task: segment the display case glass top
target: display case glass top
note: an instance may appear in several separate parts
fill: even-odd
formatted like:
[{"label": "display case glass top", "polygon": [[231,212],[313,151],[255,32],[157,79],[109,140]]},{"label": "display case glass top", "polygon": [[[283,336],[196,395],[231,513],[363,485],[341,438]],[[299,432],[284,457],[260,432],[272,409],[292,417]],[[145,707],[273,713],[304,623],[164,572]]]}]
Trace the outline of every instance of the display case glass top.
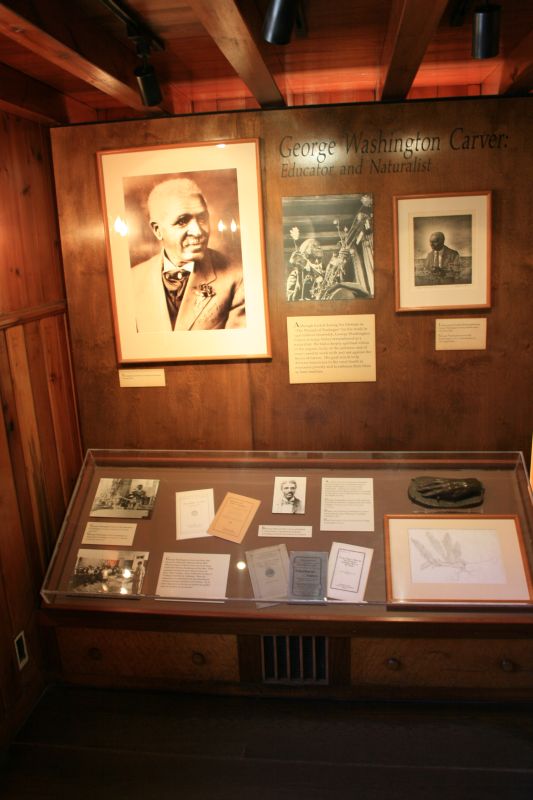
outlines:
[{"label": "display case glass top", "polygon": [[404,609],[420,611],[527,615],[532,612],[533,519],[531,489],[521,452],[326,452],[146,451],[92,449],[87,452],[41,592],[48,607],[160,614],[208,613],[221,616],[242,614],[349,619],[401,613]]}]

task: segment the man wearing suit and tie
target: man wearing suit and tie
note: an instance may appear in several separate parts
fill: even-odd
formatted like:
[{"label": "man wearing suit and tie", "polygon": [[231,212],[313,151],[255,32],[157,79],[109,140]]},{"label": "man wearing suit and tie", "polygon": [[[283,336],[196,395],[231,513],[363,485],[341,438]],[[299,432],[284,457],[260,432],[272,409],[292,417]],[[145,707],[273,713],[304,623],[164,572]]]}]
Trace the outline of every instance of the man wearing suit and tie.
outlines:
[{"label": "man wearing suit and tie", "polygon": [[459,252],[444,245],[445,237],[444,233],[439,231],[431,233],[429,240],[431,251],[426,255],[424,267],[427,273],[432,274],[436,277],[442,277],[447,279],[447,281],[452,281],[460,267]]},{"label": "man wearing suit and tie", "polygon": [[151,228],[157,240],[161,242],[161,250],[155,256],[133,267],[132,273],[137,331],[141,333],[180,330],[203,330],[246,327],[246,320],[242,264],[228,260],[219,252],[208,248],[210,229],[209,213],[205,199],[198,185],[190,178],[175,178],[158,183],[147,197]]}]

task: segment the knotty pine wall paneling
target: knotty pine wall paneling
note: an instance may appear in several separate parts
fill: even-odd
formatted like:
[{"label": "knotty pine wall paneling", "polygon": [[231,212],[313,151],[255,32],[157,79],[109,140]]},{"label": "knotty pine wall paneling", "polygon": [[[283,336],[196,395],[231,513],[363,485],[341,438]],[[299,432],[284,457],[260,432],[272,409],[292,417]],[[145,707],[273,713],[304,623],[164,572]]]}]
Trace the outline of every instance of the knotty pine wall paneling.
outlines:
[{"label": "knotty pine wall paneling", "polygon": [[[72,370],[48,128],[7,114],[0,114],[0,314],[0,397],[3,415],[0,436],[0,740],[3,744],[20,723],[44,685],[43,659],[35,620],[41,583],[81,465],[82,454]],[[29,663],[20,671],[15,658],[14,638],[23,630],[29,655]]]},{"label": "knotty pine wall paneling", "polygon": [[[10,730],[15,724],[12,714],[18,722],[31,706],[32,699],[43,686],[41,674],[42,664],[35,622],[36,601],[31,568],[24,556],[25,544],[21,522],[17,512],[18,506],[15,485],[12,475],[7,440],[4,427],[0,425],[0,471],[2,478],[0,485],[0,696],[0,746],[6,742]],[[26,667],[19,671],[14,648],[14,639],[23,630],[30,658]]]},{"label": "knotty pine wall paneling", "polygon": [[58,230],[50,160],[49,132],[47,128],[5,113],[0,113],[0,191],[2,199],[2,237],[0,247],[0,272],[2,279],[0,298],[0,313],[5,314],[44,305],[65,298],[60,258]]},{"label": "knotty pine wall paneling", "polygon": [[[531,331],[530,182],[527,168],[531,126],[531,102],[524,98],[463,100],[351,105],[213,114],[63,128],[51,132],[75,370],[84,443],[88,447],[205,448],[328,450],[463,450],[529,449],[531,435],[530,374]],[[166,388],[119,389],[96,161],[96,151],[256,136],[260,139],[272,347],[272,360],[228,363],[166,363]],[[469,192],[492,190],[492,305],[490,309],[396,313],[394,292],[393,195]],[[292,303],[285,301],[286,268],[282,247],[282,196],[372,192],[374,198],[376,289],[374,300]],[[373,313],[376,319],[377,381],[372,383],[289,385],[286,322],[287,315]],[[435,322],[438,317],[486,317],[489,340],[485,351],[435,351]],[[317,167],[316,159],[283,155],[281,141],[290,142],[335,141],[334,153],[323,164],[331,167],[327,174],[291,176],[290,169]],[[403,152],[370,152],[363,140],[418,137],[438,141],[433,151],[413,153],[410,163]],[[493,133],[500,146],[486,145]],[[356,138],[360,149],[346,146]],[[349,164],[358,168],[342,175]]]}]

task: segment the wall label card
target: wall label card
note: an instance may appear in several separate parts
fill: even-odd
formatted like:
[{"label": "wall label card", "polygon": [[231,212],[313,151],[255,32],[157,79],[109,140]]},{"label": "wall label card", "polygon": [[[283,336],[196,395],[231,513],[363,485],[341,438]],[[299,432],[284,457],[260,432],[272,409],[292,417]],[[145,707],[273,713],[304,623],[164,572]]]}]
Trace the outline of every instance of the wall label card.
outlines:
[{"label": "wall label card", "polygon": [[85,529],[81,544],[97,545],[132,546],[137,526],[137,523],[118,523],[96,522],[88,522]]},{"label": "wall label card", "polygon": [[258,537],[302,538],[312,538],[312,526],[284,525],[258,525]]},{"label": "wall label card", "polygon": [[166,378],[164,369],[156,368],[148,368],[144,369],[122,369],[118,370],[119,380],[119,384],[121,388],[137,387],[162,387],[166,386]]},{"label": "wall label card", "polygon": [[486,350],[487,322],[487,318],[461,318],[459,319],[437,319],[435,323],[435,350],[439,351],[444,350]]},{"label": "wall label card", "polygon": [[290,383],[376,382],[375,315],[336,315],[325,316],[288,317],[287,322]]}]

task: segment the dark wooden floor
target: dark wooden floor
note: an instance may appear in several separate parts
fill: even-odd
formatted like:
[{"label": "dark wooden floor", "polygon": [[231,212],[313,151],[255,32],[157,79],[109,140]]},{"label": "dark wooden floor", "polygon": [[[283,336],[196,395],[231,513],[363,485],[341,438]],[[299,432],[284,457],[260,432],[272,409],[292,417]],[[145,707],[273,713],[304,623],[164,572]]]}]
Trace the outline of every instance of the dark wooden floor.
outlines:
[{"label": "dark wooden floor", "polygon": [[533,800],[533,705],[375,704],[318,700],[243,698],[168,693],[52,687],[48,690],[7,754],[0,775],[1,800],[105,800],[112,798],[154,800],[211,798],[265,800],[347,798],[382,800]]}]

